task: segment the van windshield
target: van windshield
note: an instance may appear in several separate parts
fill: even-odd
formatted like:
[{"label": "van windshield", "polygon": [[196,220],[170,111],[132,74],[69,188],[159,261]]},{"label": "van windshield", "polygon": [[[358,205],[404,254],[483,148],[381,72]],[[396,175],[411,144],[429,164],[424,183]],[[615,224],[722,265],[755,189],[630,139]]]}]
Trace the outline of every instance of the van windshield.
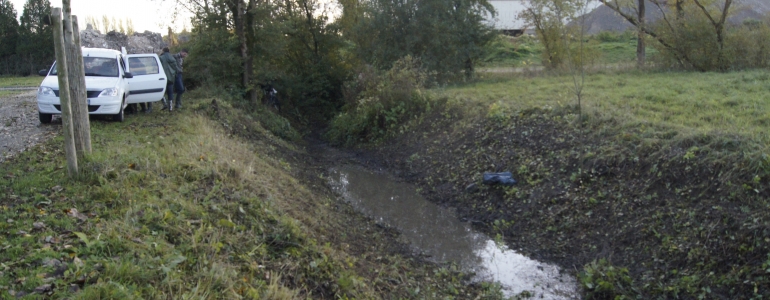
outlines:
[{"label": "van windshield", "polygon": [[95,76],[114,77],[118,77],[118,67],[117,62],[115,58],[88,57],[84,57],[84,67],[86,76]]},{"label": "van windshield", "polygon": [[[118,77],[118,69],[117,60],[114,58],[90,57],[84,57],[84,66],[85,76],[117,77]],[[50,74],[51,75],[58,75],[58,64],[54,62],[54,65]]]}]

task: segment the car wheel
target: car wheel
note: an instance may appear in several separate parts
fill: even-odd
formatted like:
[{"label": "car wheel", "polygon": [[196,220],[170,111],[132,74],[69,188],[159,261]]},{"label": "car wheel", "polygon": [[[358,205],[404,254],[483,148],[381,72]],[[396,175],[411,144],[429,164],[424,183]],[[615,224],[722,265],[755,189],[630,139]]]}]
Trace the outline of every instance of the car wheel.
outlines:
[{"label": "car wheel", "polygon": [[52,122],[52,114],[46,114],[39,112],[39,119],[42,124],[48,124]]},{"label": "car wheel", "polygon": [[124,120],[124,108],[125,98],[124,98],[119,111],[118,114],[114,115],[113,117],[113,121],[119,122],[123,122]]}]

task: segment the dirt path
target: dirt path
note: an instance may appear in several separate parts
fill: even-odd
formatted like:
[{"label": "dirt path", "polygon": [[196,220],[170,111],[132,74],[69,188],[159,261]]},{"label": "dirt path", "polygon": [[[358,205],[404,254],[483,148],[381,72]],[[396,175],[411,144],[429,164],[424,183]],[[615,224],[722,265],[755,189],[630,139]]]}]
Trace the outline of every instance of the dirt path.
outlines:
[{"label": "dirt path", "polygon": [[55,118],[53,124],[41,125],[38,117],[34,90],[20,94],[11,96],[0,97],[0,163],[26,150],[57,135],[61,126],[61,122],[59,118]]}]

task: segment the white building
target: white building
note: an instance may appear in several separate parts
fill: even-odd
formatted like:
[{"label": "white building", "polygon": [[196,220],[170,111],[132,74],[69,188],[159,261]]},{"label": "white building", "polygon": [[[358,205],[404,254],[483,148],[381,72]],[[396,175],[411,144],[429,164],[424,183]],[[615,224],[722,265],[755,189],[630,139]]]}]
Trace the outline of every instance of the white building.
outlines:
[{"label": "white building", "polygon": [[495,18],[487,17],[487,23],[496,29],[510,35],[519,35],[523,32],[525,25],[524,21],[518,18],[519,13],[525,9],[525,6],[522,0],[488,0],[491,5],[495,8],[497,15]]}]

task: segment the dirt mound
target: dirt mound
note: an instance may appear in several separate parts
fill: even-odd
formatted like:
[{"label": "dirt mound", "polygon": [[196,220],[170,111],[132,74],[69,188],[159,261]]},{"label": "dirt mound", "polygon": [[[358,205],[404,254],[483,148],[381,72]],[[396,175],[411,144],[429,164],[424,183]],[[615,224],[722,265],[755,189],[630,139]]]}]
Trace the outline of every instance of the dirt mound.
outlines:
[{"label": "dirt mound", "polygon": [[161,34],[148,31],[134,33],[130,36],[116,31],[111,31],[104,35],[100,31],[93,29],[89,26],[86,30],[81,30],[81,45],[84,47],[99,48],[103,48],[119,50],[124,46],[129,54],[138,53],[158,53],[164,47],[169,45],[164,41]]}]

